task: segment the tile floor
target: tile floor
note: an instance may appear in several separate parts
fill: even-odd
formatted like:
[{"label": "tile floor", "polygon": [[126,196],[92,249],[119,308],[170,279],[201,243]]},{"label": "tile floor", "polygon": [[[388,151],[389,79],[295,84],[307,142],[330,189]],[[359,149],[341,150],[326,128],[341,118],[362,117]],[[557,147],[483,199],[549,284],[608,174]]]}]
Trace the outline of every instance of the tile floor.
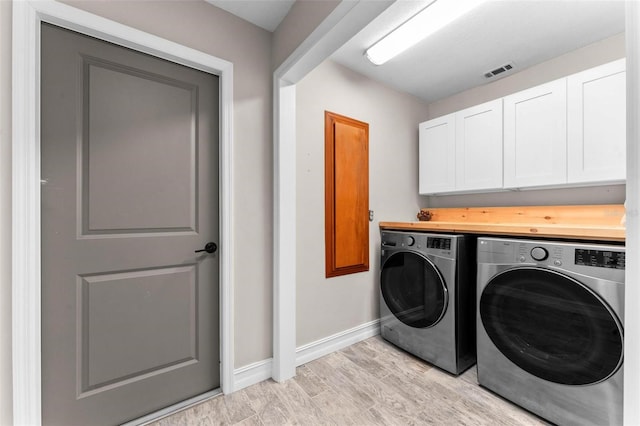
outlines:
[{"label": "tile floor", "polygon": [[229,395],[217,397],[155,422],[152,426],[187,425],[201,426],[208,425],[448,425],[488,426],[549,425],[543,420],[478,386],[474,366],[459,377],[455,377],[412,356],[376,336],[298,367],[296,377],[281,384],[268,380]]}]

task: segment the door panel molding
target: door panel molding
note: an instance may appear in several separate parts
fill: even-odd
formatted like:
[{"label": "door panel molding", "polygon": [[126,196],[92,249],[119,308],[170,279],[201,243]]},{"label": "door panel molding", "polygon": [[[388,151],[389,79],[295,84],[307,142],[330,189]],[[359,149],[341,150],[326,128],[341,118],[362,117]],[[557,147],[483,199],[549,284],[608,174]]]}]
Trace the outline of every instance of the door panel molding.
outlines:
[{"label": "door panel molding", "polygon": [[[76,356],[77,382],[77,398],[87,397],[194,363],[199,359],[197,333],[197,287],[198,263],[182,266],[160,267],[82,275],[77,276],[76,295],[78,310],[77,339],[79,343]],[[142,351],[146,355],[141,359],[131,348],[147,336],[168,335],[183,336],[181,347],[174,347],[172,338],[162,347],[151,346]],[[121,309],[115,318],[119,322],[123,320],[130,326],[121,330],[115,338],[110,330],[118,329],[116,324],[110,324],[110,316],[104,316],[107,309],[104,305],[123,297],[135,299],[134,310],[121,304],[116,307]],[[188,315],[175,315],[179,311],[169,312],[162,309],[169,301],[163,300],[160,291],[152,298],[147,297],[157,286],[172,287],[168,295],[173,303],[181,305]],[[114,365],[102,355],[108,353],[108,348],[121,342],[128,342],[121,350],[127,363],[127,368],[123,369],[122,365]],[[174,276],[174,280],[165,280],[170,275]],[[175,327],[166,327],[171,323]]]},{"label": "door panel molding", "polygon": [[40,24],[47,22],[167,60],[216,75],[220,77],[220,247],[220,312],[221,388],[224,393],[233,393],[233,272],[231,267],[233,207],[232,203],[233,155],[232,145],[233,64],[205,53],[54,1],[22,1],[13,3],[12,66],[12,230],[12,312],[13,416],[14,424],[41,425],[41,286],[40,171]]},{"label": "door panel molding", "polygon": [[[196,232],[197,202],[197,167],[196,162],[198,113],[198,90],[196,85],[133,67],[82,55],[82,83],[84,87],[82,98],[79,102],[82,106],[78,132],[84,136],[78,140],[78,181],[81,191],[78,206],[81,210],[77,217],[82,221],[78,225],[81,235],[151,233]],[[169,131],[175,132],[175,142],[164,146],[162,150],[144,150],[144,160],[164,165],[162,175],[147,172],[135,166],[143,152],[131,150],[129,156],[115,160],[105,153],[104,147],[117,143],[125,145],[132,143],[132,138],[143,140],[156,140]],[[144,110],[143,103],[154,97],[153,103],[156,107],[146,116],[150,121],[155,114],[182,115],[183,120],[146,127],[132,136],[115,130],[129,127],[136,114]],[[159,190],[155,197],[145,200],[146,180],[153,181]],[[125,199],[122,205],[114,209],[112,194],[117,194]],[[183,184],[180,191],[161,191],[176,182]],[[115,110],[102,100],[106,98],[124,106]],[[178,215],[174,215],[176,202],[182,206]],[[110,172],[116,169],[120,170],[115,180]],[[111,89],[124,84],[124,90]],[[183,200],[176,200],[176,194],[180,194]],[[131,96],[132,90],[137,90],[136,96]],[[167,98],[172,99],[172,103],[164,102]],[[84,122],[90,123],[86,128]]]}]

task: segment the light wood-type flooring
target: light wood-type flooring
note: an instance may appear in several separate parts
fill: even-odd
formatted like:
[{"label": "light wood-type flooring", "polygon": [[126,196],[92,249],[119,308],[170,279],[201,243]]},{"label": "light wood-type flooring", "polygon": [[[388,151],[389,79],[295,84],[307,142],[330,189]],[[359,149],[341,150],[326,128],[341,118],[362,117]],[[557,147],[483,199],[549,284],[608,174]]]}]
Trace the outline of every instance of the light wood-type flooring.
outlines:
[{"label": "light wood-type flooring", "polygon": [[298,367],[296,377],[283,383],[268,380],[228,395],[220,396],[155,422],[153,426],[184,425],[424,425],[495,425],[548,425],[543,420],[478,386],[474,366],[459,377],[455,377],[412,356],[376,336]]}]

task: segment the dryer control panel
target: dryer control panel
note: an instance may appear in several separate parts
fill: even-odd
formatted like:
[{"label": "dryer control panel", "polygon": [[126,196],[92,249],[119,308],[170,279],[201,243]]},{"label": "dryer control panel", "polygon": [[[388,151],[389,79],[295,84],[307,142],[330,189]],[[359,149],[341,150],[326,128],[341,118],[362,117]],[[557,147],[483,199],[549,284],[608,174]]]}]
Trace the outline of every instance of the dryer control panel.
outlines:
[{"label": "dryer control panel", "polygon": [[387,230],[381,231],[381,248],[383,256],[388,251],[415,251],[424,254],[435,255],[449,259],[456,259],[457,253],[459,249],[460,241],[466,237],[462,235],[441,234]]},{"label": "dryer control panel", "polygon": [[428,237],[427,240],[427,248],[439,249],[444,250],[450,250],[451,248],[451,238],[435,237]]}]

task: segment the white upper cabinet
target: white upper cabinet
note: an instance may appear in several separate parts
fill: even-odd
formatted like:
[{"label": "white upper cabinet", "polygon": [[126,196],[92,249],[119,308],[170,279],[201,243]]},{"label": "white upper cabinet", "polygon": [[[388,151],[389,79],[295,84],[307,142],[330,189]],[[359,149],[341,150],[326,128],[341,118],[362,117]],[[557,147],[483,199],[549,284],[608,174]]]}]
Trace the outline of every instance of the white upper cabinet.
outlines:
[{"label": "white upper cabinet", "polygon": [[444,192],[450,192],[455,190],[455,114],[451,114],[419,124],[419,194],[425,194]]},{"label": "white upper cabinet", "polygon": [[624,181],[626,177],[626,87],[625,60],[621,59],[568,77],[568,183],[606,182]]},{"label": "white upper cabinet", "polygon": [[504,98],[504,188],[515,188],[563,184],[567,182],[567,103],[566,78],[555,81],[522,91]]},{"label": "white upper cabinet", "polygon": [[489,102],[460,111],[456,113],[456,190],[467,191],[502,188],[503,180],[503,142],[502,119],[502,98],[494,101]]},{"label": "white upper cabinet", "polygon": [[624,182],[626,178],[626,91],[625,60],[622,59],[554,81],[515,93],[506,97],[469,108],[420,124],[420,171],[419,194],[457,193],[516,189],[593,185]]},{"label": "white upper cabinet", "polygon": [[499,99],[422,123],[419,128],[420,145],[419,150],[419,194],[430,194],[500,189],[502,185],[502,100]]}]

